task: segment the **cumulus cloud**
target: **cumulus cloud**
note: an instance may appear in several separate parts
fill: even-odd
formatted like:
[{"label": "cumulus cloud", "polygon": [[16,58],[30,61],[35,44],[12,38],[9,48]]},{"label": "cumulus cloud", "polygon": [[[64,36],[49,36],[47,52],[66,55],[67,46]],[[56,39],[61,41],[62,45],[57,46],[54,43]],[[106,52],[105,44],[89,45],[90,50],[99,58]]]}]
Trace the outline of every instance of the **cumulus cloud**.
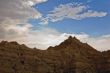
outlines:
[{"label": "cumulus cloud", "polygon": [[96,49],[100,51],[110,50],[110,44],[109,46],[110,40],[110,35],[104,35],[96,37],[93,37],[88,34],[84,33],[74,34],[76,33],[67,34],[69,33],[62,33],[54,29],[48,28],[41,28],[40,30],[32,31],[28,31],[30,32],[26,33],[26,35],[19,38],[11,38],[11,39],[8,37],[5,39],[9,41],[13,41],[13,40],[23,44],[25,44],[32,48],[36,47],[43,50],[47,49],[49,46],[53,46],[58,45],[70,36],[77,37],[81,42],[90,44],[92,46]]},{"label": "cumulus cloud", "polygon": [[89,10],[89,7],[85,5],[76,3],[70,3],[66,4],[62,4],[57,7],[53,8],[55,9],[49,12],[51,13],[49,14],[45,17],[41,19],[41,23],[39,24],[48,24],[48,22],[52,22],[61,21],[61,20],[69,18],[69,19],[80,20],[87,18],[94,17],[103,17],[107,15],[107,13],[106,12],[102,12],[91,10]]},{"label": "cumulus cloud", "polygon": [[[76,4],[75,6],[72,4],[61,5],[57,7],[52,11],[51,10],[51,14],[48,14],[46,18],[43,18],[41,13],[33,8],[32,6],[36,4],[43,3],[41,2],[45,2],[48,0],[1,0],[0,3],[0,41],[3,40],[14,41],[18,41],[19,43],[23,43],[29,46],[30,47],[39,47],[37,48],[45,49],[50,46],[54,46],[59,44],[63,41],[70,35],[75,36],[81,40],[81,41],[86,42],[87,42],[99,50],[104,50],[109,49],[110,37],[110,35],[106,35],[95,38],[90,36],[87,34],[81,33],[83,34],[73,34],[61,33],[58,31],[54,29],[46,28],[42,28],[38,30],[32,30],[33,27],[32,24],[27,23],[28,19],[31,18],[41,18],[44,23],[45,21],[45,24],[48,24],[49,21],[55,22],[56,21],[63,20],[65,18],[70,18],[80,20],[78,19],[83,19],[89,17],[102,17],[106,15],[108,13],[102,12],[92,11],[86,11],[87,10],[87,6],[82,5],[80,4]],[[84,10],[85,12],[83,13]]]},{"label": "cumulus cloud", "polygon": [[[50,46],[52,45],[56,45],[59,41],[60,43],[61,37],[58,42],[57,40],[61,33],[54,29],[48,28],[41,28],[41,29],[34,31],[30,31],[27,33],[26,33],[25,37],[24,35],[21,37],[15,38],[11,38],[11,39],[8,37],[6,37],[6,40],[11,41],[15,40],[16,41],[20,43],[23,43],[29,46],[30,47],[36,47],[41,49],[45,49]],[[65,39],[63,38],[62,38],[63,40]]]},{"label": "cumulus cloud", "polygon": [[20,24],[20,21],[16,19],[17,20],[7,19],[3,21],[0,25],[0,39],[9,39],[21,37],[26,35],[30,30],[32,26],[32,25],[28,23]]},{"label": "cumulus cloud", "polygon": [[[71,35],[71,36],[75,36],[83,42],[86,43],[86,42],[95,48],[100,51],[107,50],[109,50],[110,48],[109,44],[110,42],[110,35],[105,35],[97,37],[92,37],[89,35],[85,33],[75,34],[74,33],[70,34],[66,33],[62,33],[54,29],[48,28],[42,28],[38,30],[32,31],[31,30],[31,29],[33,26],[29,24],[25,25],[11,25],[13,23],[13,19],[8,22],[12,22],[12,23],[10,23],[6,24],[4,23],[7,23],[8,21],[6,21],[2,24],[4,24],[6,25],[4,25],[1,27],[0,28],[0,41],[4,39],[5,40],[12,41],[16,41],[20,43],[25,44],[32,48],[35,47],[36,47],[43,50],[47,49],[49,46],[53,46],[58,45],[66,39]],[[18,22],[16,19],[16,23]],[[7,24],[11,24],[9,25]]]},{"label": "cumulus cloud", "polygon": [[1,0],[0,3],[0,22],[6,19],[6,18],[15,19],[19,19],[21,21],[28,20],[26,19],[33,18],[38,18],[42,16],[42,14],[38,11],[32,7],[33,5],[47,1],[45,0],[9,0],[11,1],[7,0]]},{"label": "cumulus cloud", "polygon": [[27,20],[31,18],[35,18],[37,19],[43,16],[42,15],[39,11],[38,11],[32,7],[33,5],[37,4],[48,1],[46,0],[0,0],[0,39],[8,39],[20,37],[26,36],[29,31],[30,31],[33,26],[26,21],[29,21]]}]

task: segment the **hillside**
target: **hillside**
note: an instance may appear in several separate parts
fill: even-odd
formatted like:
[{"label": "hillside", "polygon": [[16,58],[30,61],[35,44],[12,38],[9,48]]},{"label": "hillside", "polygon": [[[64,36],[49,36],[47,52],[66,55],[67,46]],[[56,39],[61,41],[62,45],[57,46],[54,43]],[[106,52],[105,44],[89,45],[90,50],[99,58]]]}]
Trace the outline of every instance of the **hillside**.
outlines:
[{"label": "hillside", "polygon": [[73,37],[70,36],[70,37],[60,44],[54,47],[50,47],[46,50],[41,50],[34,48],[35,49],[29,48],[23,44],[21,45],[16,42],[12,42],[2,41],[0,44],[0,73],[110,73],[110,51],[100,52],[95,49],[86,43],[84,43],[80,42],[77,38]]}]

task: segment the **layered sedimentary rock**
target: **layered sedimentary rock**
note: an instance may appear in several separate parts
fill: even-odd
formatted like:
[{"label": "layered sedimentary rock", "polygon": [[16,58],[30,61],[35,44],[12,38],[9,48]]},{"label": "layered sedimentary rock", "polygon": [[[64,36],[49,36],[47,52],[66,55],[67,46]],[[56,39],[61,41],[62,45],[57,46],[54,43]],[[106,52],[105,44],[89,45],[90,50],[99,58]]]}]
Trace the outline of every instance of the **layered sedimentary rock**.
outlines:
[{"label": "layered sedimentary rock", "polygon": [[0,73],[110,73],[110,51],[100,52],[96,50],[92,47],[86,43],[83,43],[79,41],[79,40],[74,37],[72,37],[70,36],[69,38],[60,44],[54,47],[50,47],[46,50],[41,50],[34,48],[35,49],[29,48],[23,44],[21,45],[16,42],[12,42],[2,41],[0,44]]}]

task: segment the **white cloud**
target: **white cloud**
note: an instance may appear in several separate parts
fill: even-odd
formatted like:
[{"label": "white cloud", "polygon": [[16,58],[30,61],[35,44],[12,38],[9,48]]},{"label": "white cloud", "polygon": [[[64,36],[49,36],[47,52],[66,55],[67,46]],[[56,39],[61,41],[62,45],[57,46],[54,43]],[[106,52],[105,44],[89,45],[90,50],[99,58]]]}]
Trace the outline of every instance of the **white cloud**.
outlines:
[{"label": "white cloud", "polygon": [[[27,23],[28,19],[32,18],[36,18],[37,19],[42,17],[42,14],[38,11],[32,7],[33,5],[37,4],[48,1],[46,0],[0,0],[0,27],[7,24],[7,25],[11,26],[9,25],[14,25],[12,26],[19,24],[24,24],[22,25],[27,24],[29,23]],[[2,23],[6,22],[5,23],[5,24]],[[17,19],[17,23],[16,21]],[[9,23],[11,24],[8,24]]]},{"label": "white cloud", "polygon": [[[2,26],[2,27],[0,27],[0,40],[3,40],[4,39],[4,40],[8,40],[8,41],[16,41],[20,43],[22,43],[28,45],[29,47],[36,47],[40,49],[47,49],[49,46],[55,46],[55,45],[58,45],[66,39],[71,35],[71,36],[76,36],[77,38],[80,39],[82,42],[86,42],[98,50],[100,51],[103,51],[103,50],[110,50],[110,45],[109,44],[110,43],[110,35],[103,35],[103,36],[99,36],[99,37],[92,37],[89,35],[85,33],[75,34],[72,33],[72,34],[68,34],[68,33],[61,33],[58,31],[54,29],[50,29],[50,28],[42,28],[34,31],[31,31],[31,28],[34,27],[31,25],[30,24],[20,25],[19,24],[16,25],[11,25],[13,23],[13,20],[9,20],[10,23],[6,24],[5,23],[7,23],[8,21],[5,21],[3,24],[5,24],[5,25]],[[18,21],[16,20],[16,23],[18,23]],[[8,24],[10,24],[9,26]],[[14,20],[15,21],[15,20]],[[12,23],[11,23],[12,22]],[[5,34],[5,35],[4,35]]]},{"label": "white cloud", "polygon": [[39,11],[38,11],[32,7],[33,5],[37,4],[48,1],[46,0],[0,0],[0,39],[8,39],[21,37],[26,36],[29,31],[31,31],[31,27],[34,27],[26,21],[29,21],[27,20],[31,18],[35,18],[37,19],[43,16],[42,15]]},{"label": "white cloud", "polygon": [[25,3],[30,6],[32,6],[36,4],[42,3],[48,1],[46,0],[27,0]]},{"label": "white cloud", "polygon": [[[101,51],[110,50],[110,44],[109,46],[110,40],[110,34],[109,36],[107,35],[104,35],[102,36],[94,38],[94,37],[89,38],[91,37],[87,38],[87,42],[98,50]],[[106,37],[107,36],[109,37]]]},{"label": "white cloud", "polygon": [[0,25],[0,39],[7,39],[18,38],[26,35],[30,30],[32,26],[32,25],[28,23],[20,24],[20,21],[16,19],[17,20],[9,19],[7,17],[7,19],[3,21]]},{"label": "white cloud", "polygon": [[[61,33],[56,30],[48,28],[43,28],[39,30],[32,31],[32,25],[28,23],[27,22],[29,18],[41,18],[42,16],[42,14],[38,11],[31,7],[36,4],[37,4],[48,1],[46,0],[9,0],[1,0],[0,3],[0,41],[3,40],[14,41],[18,41],[19,43],[23,43],[29,45],[31,47],[37,47],[42,49],[46,49],[49,46],[53,46],[57,45],[66,39],[69,35],[76,36],[80,39],[85,42],[85,41],[89,43],[93,46],[97,48],[99,50],[104,50],[109,49],[110,37],[110,35],[105,35],[97,38],[91,37],[87,34],[73,34]],[[70,18],[75,19],[91,17],[102,17],[106,15],[106,13],[102,12],[92,11],[88,11],[85,13],[84,13],[79,17],[80,16],[76,15],[84,10],[84,12],[87,8],[86,6],[78,4],[74,8],[73,4],[68,4],[65,6],[66,5],[61,5],[53,10],[51,15],[50,13],[47,18],[42,19],[43,22],[44,20],[46,25],[48,22],[49,21],[55,22],[56,21],[61,20],[65,18]]]},{"label": "white cloud", "polygon": [[66,37],[71,35],[72,36],[76,36],[81,42],[90,44],[91,46],[100,51],[110,50],[110,44],[109,46],[110,40],[110,35],[104,35],[96,37],[93,37],[85,33],[75,34],[70,34],[64,33],[66,34],[61,34],[65,37],[66,35]]},{"label": "white cloud", "polygon": [[46,0],[32,0],[35,2],[38,4],[38,3],[42,3],[48,1]]},{"label": "white cloud", "polygon": [[[16,37],[15,39],[15,37],[10,39],[9,37],[6,37],[6,40],[10,41],[14,41],[13,40],[18,42],[21,43],[25,44],[32,48],[35,47],[36,47],[43,50],[48,48],[49,46],[53,46],[58,45],[70,36],[70,35],[73,36],[77,37],[81,42],[87,43],[94,47],[95,48],[100,51],[109,50],[110,50],[110,44],[109,46],[110,40],[110,35],[104,35],[97,37],[92,37],[89,35],[85,33],[75,34],[72,33],[72,34],[65,33],[61,33],[56,30],[48,28],[42,28],[42,29],[34,31],[30,31],[21,37]],[[26,28],[25,26],[24,28]]]},{"label": "white cloud", "polygon": [[89,10],[88,11],[84,13],[79,15],[77,18],[80,20],[85,18],[94,17],[103,17],[107,15],[107,13],[105,12],[100,12]]},{"label": "white cloud", "polygon": [[27,21],[27,19],[36,17],[38,17],[36,18],[41,17],[42,14],[38,11],[34,9],[34,8],[29,5],[33,3],[31,1],[33,0],[9,0],[11,1],[7,0],[1,0],[0,3],[0,22],[6,19],[7,18],[14,19],[18,19],[23,22],[24,20]]},{"label": "white cloud", "polygon": [[41,23],[42,25],[44,21],[44,24],[48,24],[48,22],[52,22],[61,21],[61,20],[69,18],[69,19],[80,20],[87,18],[94,17],[103,17],[107,15],[107,13],[105,12],[100,12],[92,10],[89,10],[89,7],[85,5],[76,3],[70,3],[66,4],[62,4],[57,7],[53,8],[55,9],[49,12],[51,13],[49,14],[44,18],[41,19],[42,22]]}]

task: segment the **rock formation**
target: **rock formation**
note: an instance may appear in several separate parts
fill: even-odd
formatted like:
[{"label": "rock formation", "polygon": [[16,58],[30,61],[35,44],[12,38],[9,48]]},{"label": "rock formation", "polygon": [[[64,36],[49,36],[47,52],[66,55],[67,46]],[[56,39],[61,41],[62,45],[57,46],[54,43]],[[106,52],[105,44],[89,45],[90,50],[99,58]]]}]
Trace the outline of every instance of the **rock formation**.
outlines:
[{"label": "rock formation", "polygon": [[63,42],[61,44],[54,47],[50,47],[46,50],[42,50],[29,48],[23,44],[21,45],[16,42],[12,42],[2,41],[0,44],[0,73],[110,73],[110,51],[108,51],[100,52],[95,49],[86,43],[84,43],[80,42],[77,38],[71,36]]}]

